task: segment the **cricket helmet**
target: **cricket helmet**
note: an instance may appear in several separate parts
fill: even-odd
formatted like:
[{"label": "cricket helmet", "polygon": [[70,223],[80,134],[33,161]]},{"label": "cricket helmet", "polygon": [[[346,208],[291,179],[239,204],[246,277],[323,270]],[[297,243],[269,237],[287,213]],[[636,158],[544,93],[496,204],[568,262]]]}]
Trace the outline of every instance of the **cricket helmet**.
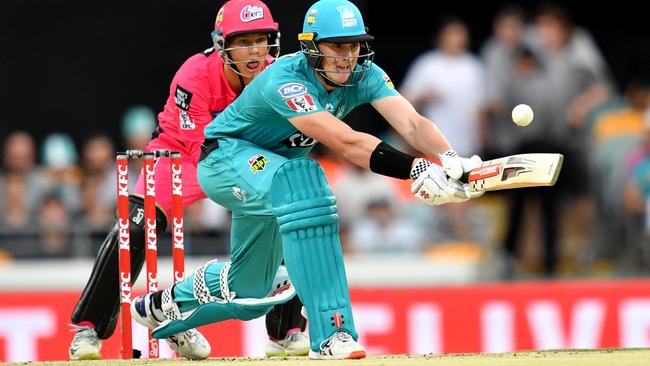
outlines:
[{"label": "cricket helmet", "polygon": [[[303,31],[298,37],[301,44],[301,49],[311,66],[324,77],[327,83],[334,86],[350,86],[362,80],[364,74],[372,65],[374,54],[367,42],[375,40],[367,31],[361,14],[357,6],[347,0],[320,0],[313,4],[306,13],[303,24]],[[350,72],[350,76],[344,84],[340,84],[333,81],[325,75],[325,71],[320,67],[324,57],[332,57],[323,55],[318,46],[318,41],[336,43],[361,43],[361,52],[356,58],[356,67]]]},{"label": "cricket helmet", "polygon": [[216,17],[214,30],[212,36],[215,48],[222,56],[229,50],[226,44],[226,40],[230,37],[238,35],[254,33],[269,33],[269,54],[275,57],[279,54],[280,40],[280,34],[278,24],[274,21],[271,13],[266,4],[258,0],[228,0],[220,9]]}]

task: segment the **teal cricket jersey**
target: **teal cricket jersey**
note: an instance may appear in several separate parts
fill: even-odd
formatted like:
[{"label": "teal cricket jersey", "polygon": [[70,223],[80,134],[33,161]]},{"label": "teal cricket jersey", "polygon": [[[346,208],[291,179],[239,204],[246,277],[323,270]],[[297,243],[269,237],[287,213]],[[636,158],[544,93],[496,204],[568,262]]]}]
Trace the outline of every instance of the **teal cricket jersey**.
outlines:
[{"label": "teal cricket jersey", "polygon": [[329,93],[325,89],[301,52],[284,55],[267,68],[246,87],[241,95],[206,127],[204,133],[206,138],[210,139],[224,137],[231,137],[244,140],[288,158],[295,158],[303,156],[311,150],[316,142],[298,131],[287,119],[322,111],[328,111],[340,119],[344,117],[357,106],[377,100],[387,96],[398,95],[389,77],[380,67],[373,63],[360,82],[352,86],[340,87]]}]

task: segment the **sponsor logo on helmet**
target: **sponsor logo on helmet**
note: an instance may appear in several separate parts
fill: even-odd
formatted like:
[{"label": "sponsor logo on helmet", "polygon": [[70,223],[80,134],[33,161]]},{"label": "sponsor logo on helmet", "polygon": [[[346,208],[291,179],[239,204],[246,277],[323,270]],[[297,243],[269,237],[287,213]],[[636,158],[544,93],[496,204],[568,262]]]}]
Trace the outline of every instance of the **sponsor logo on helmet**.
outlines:
[{"label": "sponsor logo on helmet", "polygon": [[257,19],[261,19],[264,18],[264,13],[263,8],[251,5],[247,5],[241,10],[240,15],[240,19],[244,22],[250,22]]},{"label": "sponsor logo on helmet", "polygon": [[294,82],[290,82],[292,83],[287,83],[281,86],[278,90],[279,93],[284,99],[298,96],[306,94],[307,90],[306,86],[300,83]]},{"label": "sponsor logo on helmet", "polygon": [[269,163],[269,159],[263,155],[262,154],[258,154],[248,159],[248,163],[252,172],[255,174],[259,171],[263,171],[268,163]]},{"label": "sponsor logo on helmet", "polygon": [[340,16],[342,27],[342,28],[355,27],[357,26],[357,20],[355,16],[355,14],[352,8],[348,6],[340,6],[336,8]]},{"label": "sponsor logo on helmet", "polygon": [[307,23],[310,25],[315,23],[316,21],[316,19],[317,9],[313,9],[310,13],[307,18]]},{"label": "sponsor logo on helmet", "polygon": [[223,14],[224,10],[225,9],[221,8],[216,17],[216,26],[220,25],[220,24],[223,20]]},{"label": "sponsor logo on helmet", "polygon": [[291,109],[299,113],[314,111],[319,110],[315,103],[311,95],[307,94],[306,95],[295,97],[285,102]]}]

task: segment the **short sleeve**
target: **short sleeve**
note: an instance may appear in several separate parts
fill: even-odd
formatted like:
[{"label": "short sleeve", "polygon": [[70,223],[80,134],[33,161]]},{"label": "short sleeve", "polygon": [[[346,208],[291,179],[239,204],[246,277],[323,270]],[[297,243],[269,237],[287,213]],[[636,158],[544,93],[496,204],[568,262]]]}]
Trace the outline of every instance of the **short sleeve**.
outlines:
[{"label": "short sleeve", "polygon": [[315,87],[302,81],[292,81],[288,80],[283,82],[271,83],[261,91],[261,96],[269,105],[272,109],[283,117],[288,119],[294,117],[305,115],[325,110],[320,104],[317,98]]},{"label": "short sleeve", "polygon": [[376,100],[389,96],[395,96],[399,94],[387,73],[377,65],[373,63],[365,76],[361,82],[361,86],[359,89],[359,104],[371,103]]}]

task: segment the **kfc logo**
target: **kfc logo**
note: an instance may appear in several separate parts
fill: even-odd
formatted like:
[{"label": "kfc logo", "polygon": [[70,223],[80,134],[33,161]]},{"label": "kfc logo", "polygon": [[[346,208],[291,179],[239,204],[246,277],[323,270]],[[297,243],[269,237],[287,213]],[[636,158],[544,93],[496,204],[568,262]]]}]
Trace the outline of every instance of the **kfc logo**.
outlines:
[{"label": "kfc logo", "polygon": [[311,95],[307,94],[306,95],[295,97],[291,99],[286,101],[286,104],[293,110],[299,113],[309,112],[319,110],[315,103]]}]

